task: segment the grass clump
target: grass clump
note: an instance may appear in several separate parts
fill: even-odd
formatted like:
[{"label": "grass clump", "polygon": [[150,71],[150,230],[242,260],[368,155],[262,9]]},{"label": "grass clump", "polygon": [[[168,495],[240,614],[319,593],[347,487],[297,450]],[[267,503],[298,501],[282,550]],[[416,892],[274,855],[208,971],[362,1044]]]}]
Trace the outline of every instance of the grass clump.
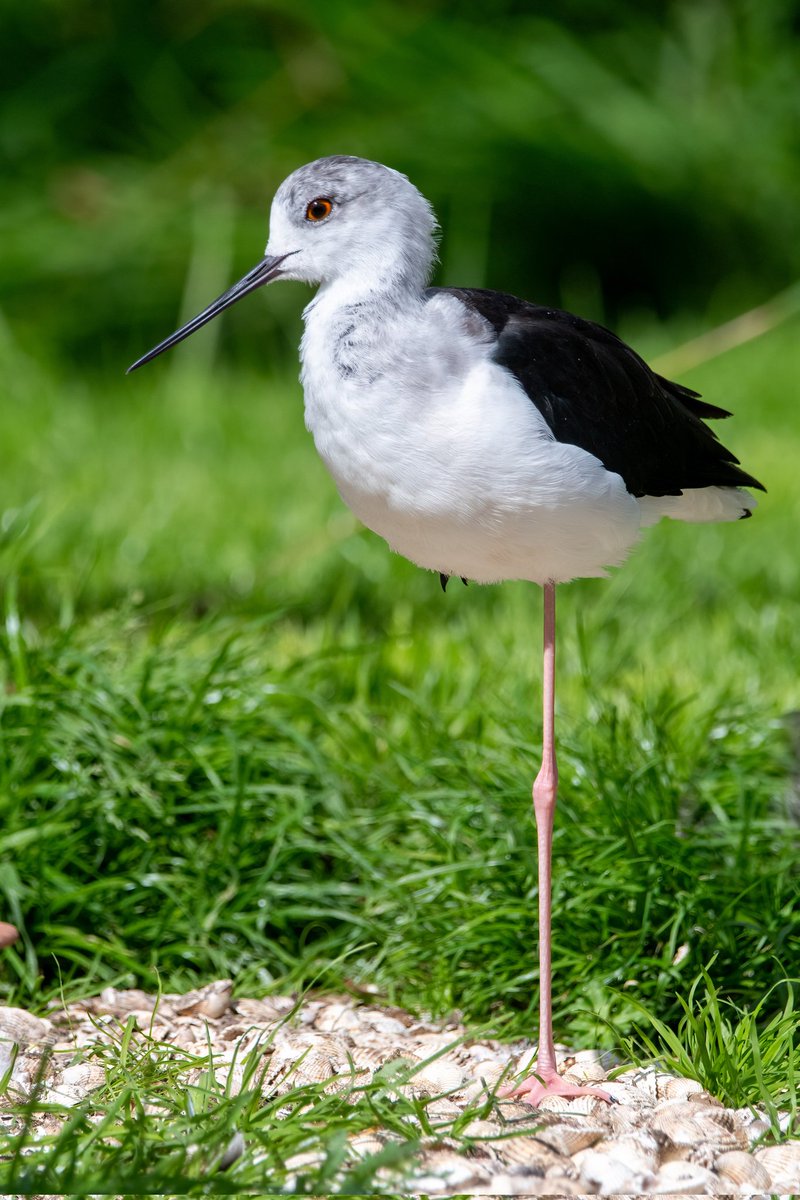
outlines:
[{"label": "grass clump", "polygon": [[633,1035],[622,1038],[622,1045],[635,1061],[642,1062],[645,1057],[678,1074],[697,1080],[705,1089],[731,1107],[762,1106],[770,1118],[774,1133],[779,1137],[791,1130],[798,1116],[797,1094],[800,1077],[800,1021],[795,1005],[794,981],[786,979],[771,989],[750,1011],[721,996],[708,970],[704,969],[693,982],[686,997],[678,997],[683,1014],[673,1028],[640,1005],[635,1005],[641,1015]]}]

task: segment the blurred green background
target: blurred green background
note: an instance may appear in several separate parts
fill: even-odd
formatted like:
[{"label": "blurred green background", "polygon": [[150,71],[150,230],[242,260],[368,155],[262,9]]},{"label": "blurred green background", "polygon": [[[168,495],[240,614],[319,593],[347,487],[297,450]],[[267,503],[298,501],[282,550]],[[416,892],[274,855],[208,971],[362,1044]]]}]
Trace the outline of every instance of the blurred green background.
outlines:
[{"label": "blurred green background", "polygon": [[[443,229],[438,283],[506,289],[610,324],[652,357],[778,296],[766,325],[800,309],[800,40],[800,9],[790,0],[691,0],[666,5],[613,2],[455,4],[358,0],[308,8],[269,0],[218,3],[47,0],[1,6],[0,352],[6,400],[5,527],[36,529],[14,569],[31,604],[53,607],[75,593],[108,598],[138,587],[146,592],[222,590],[255,607],[277,594],[306,595],[328,545],[354,533],[298,427],[296,365],[306,287],[285,284],[248,300],[143,374],[124,381],[124,367],[250,268],[264,249],[271,193],[288,172],[318,155],[347,152],[380,159],[406,172],[436,206]],[[285,467],[288,482],[303,473],[310,482],[303,498],[274,507],[267,482]],[[710,398],[745,415],[764,398],[721,391],[712,377]],[[279,461],[247,429],[273,425]],[[706,356],[702,351],[662,366],[680,372]],[[50,587],[28,569],[46,565]],[[181,523],[197,512],[190,541]],[[796,362],[782,369],[795,382]]]},{"label": "blurred green background", "polygon": [[[16,339],[33,354],[60,357],[83,372],[123,364],[257,259],[265,241],[269,200],[280,179],[304,161],[333,152],[376,157],[407,173],[434,203],[444,228],[440,280],[510,290],[617,324],[636,315],[641,323],[692,311],[716,321],[759,302],[797,279],[800,265],[797,211],[800,194],[800,55],[797,5],[788,0],[687,0],[681,3],[470,3],[356,1],[307,6],[266,0],[226,2],[43,0],[2,5],[0,272],[3,311]],[[300,300],[296,289],[276,289],[268,301],[251,303],[212,335],[240,361],[294,357]]]},{"label": "blurred green background", "polygon": [[[255,264],[266,242],[269,199],[284,175],[317,155],[354,152],[404,170],[436,206],[443,229],[438,282],[506,289],[610,323],[660,366],[737,414],[720,434],[768,489],[754,520],[738,526],[659,525],[613,579],[561,589],[559,699],[564,771],[556,841],[558,1021],[582,1039],[599,1038],[597,1012],[630,1026],[629,982],[667,1018],[678,1018],[674,990],[715,956],[722,993],[750,1004],[799,964],[795,714],[800,705],[800,565],[797,561],[800,343],[800,12],[789,0],[522,3],[248,2],[9,0],[0,6],[0,372],[0,571],[4,624],[0,634],[0,897],[24,938],[3,960],[2,994],[34,1003],[60,987],[89,992],[102,981],[174,986],[233,973],[244,987],[353,977],[380,984],[404,1002],[492,1015],[498,993],[528,1031],[536,1001],[529,782],[538,750],[539,599],[530,586],[439,591],[438,580],[395,557],[344,510],[303,427],[296,353],[308,288],[270,287],[133,377],[123,368]],[[734,331],[725,354],[683,344],[765,304]]]}]

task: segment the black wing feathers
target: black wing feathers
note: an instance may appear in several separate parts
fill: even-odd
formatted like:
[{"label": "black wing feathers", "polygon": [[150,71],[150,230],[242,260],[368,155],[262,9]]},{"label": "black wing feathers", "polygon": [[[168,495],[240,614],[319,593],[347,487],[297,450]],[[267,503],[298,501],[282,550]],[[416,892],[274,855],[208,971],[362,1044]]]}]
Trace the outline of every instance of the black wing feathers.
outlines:
[{"label": "black wing feathers", "polygon": [[713,486],[749,486],[763,489],[761,484],[738,466],[738,462],[700,418],[728,417],[725,410],[702,401],[696,392],[658,376],[633,350],[608,329],[562,311],[538,306],[506,294],[480,289],[429,289],[429,296],[445,291],[489,321],[497,335],[493,358],[515,375],[559,441],[577,445],[598,457],[607,469],[619,473],[632,495],[678,495],[683,489]]}]

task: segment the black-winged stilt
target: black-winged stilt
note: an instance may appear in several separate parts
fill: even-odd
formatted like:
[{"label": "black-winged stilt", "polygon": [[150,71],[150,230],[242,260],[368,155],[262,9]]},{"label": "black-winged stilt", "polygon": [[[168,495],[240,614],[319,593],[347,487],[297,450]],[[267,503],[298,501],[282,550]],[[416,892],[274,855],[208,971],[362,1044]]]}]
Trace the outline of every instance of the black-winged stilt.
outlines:
[{"label": "black-winged stilt", "polygon": [[538,838],[540,1010],[538,1059],[533,1073],[512,1092],[536,1104],[546,1095],[608,1094],[567,1084],[556,1072],[551,1013],[551,844],[557,785],[554,722],[556,584],[578,577],[601,576],[624,559],[644,528],[665,516],[688,521],[726,521],[750,516],[756,501],[743,487],[762,488],[701,420],[730,415],[653,372],[636,353],[606,328],[572,315],[484,289],[428,288],[436,224],[432,208],[406,177],[380,163],[338,155],[300,167],[281,184],[272,203],[269,240],[263,261],[195,318],[133,364],[135,369],[180,341],[248,293],[279,278],[321,285],[306,310],[301,352],[306,423],[345,503],[395,550],[424,568],[481,582],[526,579],[544,587],[543,763],[532,788]]}]

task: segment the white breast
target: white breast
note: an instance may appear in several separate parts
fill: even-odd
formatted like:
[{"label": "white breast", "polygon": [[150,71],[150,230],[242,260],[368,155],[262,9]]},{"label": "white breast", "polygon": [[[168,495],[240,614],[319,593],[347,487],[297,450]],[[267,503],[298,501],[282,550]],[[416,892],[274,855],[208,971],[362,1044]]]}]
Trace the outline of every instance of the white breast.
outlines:
[{"label": "white breast", "polygon": [[362,307],[330,305],[322,293],[306,312],[307,325],[302,350],[306,422],[345,502],[367,526],[382,536],[394,549],[421,566],[483,582],[520,577],[540,582],[604,574],[606,567],[621,562],[639,534],[638,507],[621,480],[587,452],[555,441],[543,418],[512,375],[488,358],[487,338],[459,319],[460,304],[447,298],[408,306],[387,319],[371,323]]}]

